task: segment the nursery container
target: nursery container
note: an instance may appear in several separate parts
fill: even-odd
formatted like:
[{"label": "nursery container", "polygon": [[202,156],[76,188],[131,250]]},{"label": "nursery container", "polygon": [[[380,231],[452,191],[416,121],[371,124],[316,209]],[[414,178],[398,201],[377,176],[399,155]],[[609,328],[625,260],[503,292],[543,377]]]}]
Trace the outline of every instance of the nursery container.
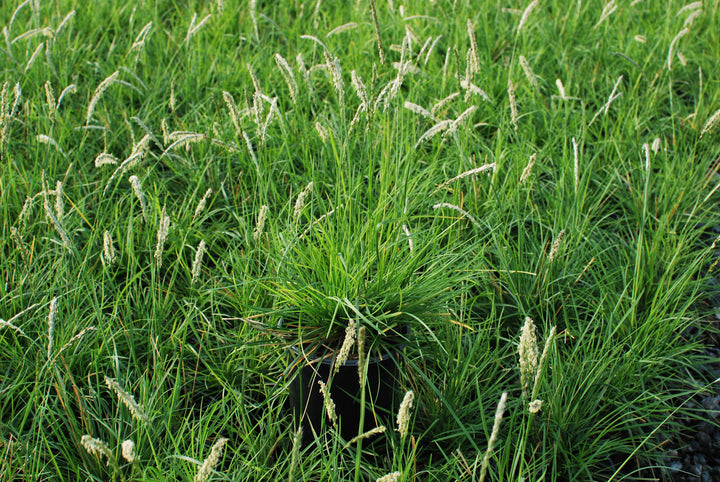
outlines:
[{"label": "nursery container", "polygon": [[[333,358],[316,359],[308,363],[298,365],[291,383],[289,400],[293,410],[296,425],[303,424],[303,446],[314,441],[314,433],[319,433],[323,422],[325,427],[332,426],[324,407],[324,398],[320,391],[319,381],[323,381],[330,390],[330,395],[335,405],[335,409],[342,438],[347,441],[358,435],[362,410],[361,401],[361,389],[358,373],[358,360],[352,359],[344,363],[335,374],[331,375],[333,368]],[[390,352],[367,360],[367,369],[363,432],[381,425],[390,426],[395,412],[394,402],[397,383],[398,363],[397,352]],[[291,351],[294,360],[298,358],[298,351],[295,346]]]}]

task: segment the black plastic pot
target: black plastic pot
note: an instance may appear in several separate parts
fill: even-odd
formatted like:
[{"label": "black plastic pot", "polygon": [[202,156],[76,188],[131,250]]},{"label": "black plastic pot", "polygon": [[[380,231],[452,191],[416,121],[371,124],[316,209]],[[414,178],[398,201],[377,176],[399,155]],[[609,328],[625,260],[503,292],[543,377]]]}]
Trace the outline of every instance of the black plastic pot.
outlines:
[{"label": "black plastic pot", "polygon": [[[348,360],[329,381],[333,368],[333,358],[319,359],[298,366],[289,387],[290,391],[289,401],[292,407],[296,424],[303,424],[303,445],[306,446],[314,440],[314,433],[321,434],[321,426],[331,426],[324,407],[324,398],[320,391],[319,381],[323,381],[330,389],[330,395],[334,403],[342,438],[348,441],[358,435],[362,409],[365,411],[363,431],[367,431],[383,424],[390,428],[395,411],[395,399],[397,372],[397,352],[389,352],[382,357],[369,358],[365,386],[365,405],[361,407],[361,390],[358,373],[358,360]],[[298,351],[295,346],[291,352],[297,360]]]}]

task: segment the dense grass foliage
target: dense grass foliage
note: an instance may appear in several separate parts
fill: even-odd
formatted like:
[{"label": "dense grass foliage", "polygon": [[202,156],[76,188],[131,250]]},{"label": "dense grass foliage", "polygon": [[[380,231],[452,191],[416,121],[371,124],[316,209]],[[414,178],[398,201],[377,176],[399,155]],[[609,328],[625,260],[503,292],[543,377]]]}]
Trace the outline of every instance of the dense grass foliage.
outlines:
[{"label": "dense grass foliage", "polygon": [[[717,250],[720,131],[720,14],[718,2],[590,1],[566,2],[370,1],[27,1],[0,6],[0,84],[0,479],[7,480],[330,480],[473,480],[626,480],[665,476],[664,441],[672,439],[687,396],[709,386],[700,367],[707,359],[694,333],[706,329]],[[453,295],[453,306],[404,346],[397,393],[415,393],[408,436],[389,424],[374,444],[341,440],[333,428],[301,452],[286,404],[291,371],[285,345],[257,325],[278,322],[277,286],[301,282],[326,312],[328,299],[375,293],[379,313],[413,305],[412,293]],[[289,269],[285,254],[300,246],[304,255]],[[456,265],[444,258],[450,245],[462,247]],[[404,255],[430,259],[403,269]],[[508,394],[502,415],[495,412],[503,393]],[[377,265],[381,278],[362,278]],[[391,240],[373,242],[375,232]]]}]

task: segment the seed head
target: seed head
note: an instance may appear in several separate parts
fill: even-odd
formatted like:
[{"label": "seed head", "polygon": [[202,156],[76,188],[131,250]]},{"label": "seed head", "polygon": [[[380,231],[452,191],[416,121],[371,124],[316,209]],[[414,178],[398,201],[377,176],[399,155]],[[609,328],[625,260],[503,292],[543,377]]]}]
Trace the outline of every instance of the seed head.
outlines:
[{"label": "seed head", "polygon": [[365,326],[361,326],[358,331],[357,343],[358,355],[358,373],[360,386],[364,385],[365,378],[364,376],[365,372],[366,356],[365,352],[366,330]]},{"label": "seed head", "polygon": [[149,422],[148,418],[141,406],[137,403],[132,395],[124,390],[115,380],[105,376],[105,382],[109,389],[115,392],[123,403],[130,411],[133,417],[134,418],[140,421]]},{"label": "seed head", "polygon": [[106,443],[99,439],[91,437],[92,436],[86,434],[82,436],[81,443],[88,453],[100,457],[107,457],[109,466],[114,460],[115,462],[115,458]]},{"label": "seed head", "polygon": [[522,30],[522,29],[533,9],[537,6],[538,2],[538,0],[533,0],[525,9],[521,17],[520,21],[518,25],[517,34],[519,35]]},{"label": "seed head", "polygon": [[397,420],[398,430],[402,438],[406,437],[409,429],[410,416],[410,412],[414,399],[414,391],[407,391],[401,403],[397,416]]},{"label": "seed head", "polygon": [[107,164],[112,165],[117,164],[118,160],[116,157],[111,154],[105,153],[100,153],[96,158],[94,162],[96,167],[99,167]]},{"label": "seed head", "polygon": [[396,472],[391,473],[377,479],[376,482],[398,482],[402,476],[401,472],[396,471]]},{"label": "seed head", "polygon": [[378,434],[384,433],[386,430],[386,426],[378,426],[355,437],[348,442],[345,446],[348,446],[361,440],[366,439]]},{"label": "seed head", "polygon": [[350,351],[355,341],[356,333],[356,325],[354,320],[350,319],[346,329],[345,337],[342,345],[337,357],[335,361],[334,371],[335,375],[339,370],[342,365],[347,361]]},{"label": "seed head", "polygon": [[105,91],[117,78],[119,74],[119,71],[115,71],[115,72],[102,81],[98,86],[95,91],[92,97],[88,107],[86,118],[86,124],[89,124],[93,113],[97,103],[102,95]]},{"label": "seed head", "polygon": [[269,209],[267,205],[262,205],[258,217],[255,231],[253,233],[253,239],[257,242],[261,237],[263,233],[268,211]]},{"label": "seed head", "polygon": [[145,198],[142,189],[141,183],[139,179],[136,175],[132,175],[134,176],[130,176],[129,180],[132,186],[134,192],[137,198],[140,203],[143,220],[147,222],[147,208]]},{"label": "seed head", "polygon": [[293,104],[297,105],[298,87],[292,70],[286,60],[281,55],[276,53],[275,57],[275,61],[280,71],[288,86]]},{"label": "seed head", "polygon": [[193,218],[197,218],[202,212],[205,209],[207,201],[209,197],[212,193],[212,188],[208,188],[203,197],[199,202],[194,213]]},{"label": "seed head", "polygon": [[539,89],[539,85],[536,77],[529,63],[523,55],[519,55],[519,62],[527,78],[530,83],[535,89]]},{"label": "seed head", "polygon": [[520,184],[523,184],[529,177],[533,167],[536,160],[537,154],[533,153],[530,157],[529,161],[527,165],[524,169],[521,175],[520,180]]},{"label": "seed head", "polygon": [[206,244],[204,240],[201,240],[196,250],[194,261],[192,267],[192,274],[191,285],[195,283],[199,276],[202,266],[202,259],[206,249]]},{"label": "seed head", "polygon": [[513,125],[515,131],[517,132],[518,128],[518,111],[515,93],[515,89],[512,80],[508,78],[508,92],[509,102],[511,110],[511,121]]},{"label": "seed head", "polygon": [[300,216],[305,205],[307,196],[312,192],[313,184],[311,181],[301,192],[298,196],[295,205],[294,204],[293,218],[296,222]]},{"label": "seed head", "polygon": [[122,455],[125,460],[129,463],[133,463],[137,461],[135,450],[135,443],[131,440],[124,440],[121,446],[122,448]]},{"label": "seed head", "polygon": [[165,206],[161,213],[160,221],[157,234],[157,243],[155,252],[155,256],[157,267],[160,268],[162,264],[162,257],[164,246],[165,241],[167,236],[169,232],[170,222],[170,218],[166,213]]},{"label": "seed head", "polygon": [[224,446],[228,440],[227,438],[220,438],[215,443],[211,449],[211,453],[204,461],[194,479],[195,482],[202,482],[206,481],[218,463],[222,454]]},{"label": "seed head", "polygon": [[116,256],[113,244],[112,236],[106,229],[103,236],[103,254],[104,260],[107,266],[112,266],[116,261]]},{"label": "seed head", "polygon": [[548,259],[549,263],[550,262],[554,261],[559,251],[563,238],[565,234],[565,230],[563,228],[560,232],[553,243]]},{"label": "seed head", "polygon": [[331,397],[326,385],[322,380],[318,381],[320,387],[320,391],[323,396],[324,400],[324,406],[328,417],[334,425],[332,426],[337,426],[337,417],[335,409],[335,404]]},{"label": "seed head", "polygon": [[538,364],[538,350],[535,325],[533,321],[530,317],[526,317],[521,332],[520,341],[518,349],[521,378],[521,384],[524,398],[529,393],[530,383],[534,379]]},{"label": "seed head", "polygon": [[483,482],[487,473],[487,469],[489,464],[489,460],[492,453],[493,448],[498,436],[500,424],[503,416],[507,399],[507,393],[503,392],[497,407],[490,439],[488,441],[488,446],[485,455],[481,464],[481,469],[479,481]]},{"label": "seed head", "polygon": [[53,357],[51,357],[53,345],[54,332],[55,320],[57,309],[57,297],[54,297],[50,304],[48,319],[48,361]]},{"label": "seed head", "polygon": [[531,414],[537,414],[541,409],[543,402],[542,400],[537,399],[533,401],[528,405],[528,409]]},{"label": "seed head", "polygon": [[344,107],[344,83],[342,77],[342,71],[340,67],[338,58],[331,55],[326,49],[324,53],[326,65],[332,76],[334,87],[338,97],[339,104]]}]

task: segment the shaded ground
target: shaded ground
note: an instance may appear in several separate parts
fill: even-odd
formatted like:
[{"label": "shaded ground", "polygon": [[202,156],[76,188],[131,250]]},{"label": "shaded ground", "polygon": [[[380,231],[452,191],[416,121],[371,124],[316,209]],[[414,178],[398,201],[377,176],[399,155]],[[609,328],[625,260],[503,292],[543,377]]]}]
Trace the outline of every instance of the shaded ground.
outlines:
[{"label": "shaded ground", "polygon": [[[710,387],[687,401],[686,407],[695,410],[695,417],[678,420],[686,427],[674,440],[670,440],[665,464],[671,468],[667,471],[668,479],[680,482],[715,482],[720,481],[720,383],[713,383]],[[706,345],[706,353],[713,361],[702,367],[701,371],[708,380],[718,380],[720,376],[720,335],[717,330],[720,329],[720,313],[715,319],[705,320],[714,326],[712,330],[696,331],[688,336],[702,336]],[[714,306],[720,306],[719,302]]]}]

